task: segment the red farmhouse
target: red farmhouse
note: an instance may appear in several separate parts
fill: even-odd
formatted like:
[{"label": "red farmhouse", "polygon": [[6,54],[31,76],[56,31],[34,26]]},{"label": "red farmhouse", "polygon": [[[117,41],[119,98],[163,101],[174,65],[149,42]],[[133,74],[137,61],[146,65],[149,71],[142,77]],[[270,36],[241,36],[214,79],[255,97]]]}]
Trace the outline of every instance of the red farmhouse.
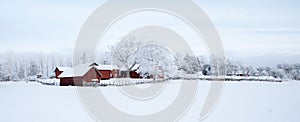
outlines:
[{"label": "red farmhouse", "polygon": [[97,69],[94,65],[90,65],[91,63],[88,64],[82,64],[77,66],[73,68],[68,68],[63,71],[58,77],[60,80],[60,85],[63,86],[67,86],[71,85],[75,86],[82,86],[84,82],[89,82],[98,81],[96,82],[100,83],[100,78],[101,80],[102,75]]}]

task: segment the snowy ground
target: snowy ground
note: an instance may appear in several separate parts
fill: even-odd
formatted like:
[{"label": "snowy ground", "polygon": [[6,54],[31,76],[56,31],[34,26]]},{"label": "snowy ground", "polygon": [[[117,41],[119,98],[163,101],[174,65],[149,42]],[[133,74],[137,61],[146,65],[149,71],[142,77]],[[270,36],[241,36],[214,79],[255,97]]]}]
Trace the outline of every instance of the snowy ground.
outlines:
[{"label": "snowy ground", "polygon": [[[205,122],[282,122],[300,122],[300,81],[289,81],[280,83],[262,82],[244,82],[226,82],[224,88],[222,97],[219,103],[207,119],[203,120]],[[42,85],[40,83],[28,82],[0,82],[0,116],[0,122],[13,122],[17,121],[28,122],[65,122],[69,121],[74,122],[87,122],[94,121],[85,110],[77,96],[76,87],[65,87]],[[182,121],[199,121],[199,109],[202,105],[194,105],[186,115],[182,119]],[[113,102],[123,98],[116,93],[116,87],[106,87],[104,88],[100,88],[107,97]],[[198,83],[200,90],[195,103],[202,101],[210,82],[206,81],[203,81]],[[128,108],[128,103],[124,102],[120,102],[116,106],[126,111],[126,109],[130,112],[135,113],[136,107]],[[172,81],[167,83],[167,87],[176,91],[179,81]],[[164,104],[164,102],[169,100],[162,100],[162,103],[158,107]],[[156,109],[150,106],[146,109]]]}]

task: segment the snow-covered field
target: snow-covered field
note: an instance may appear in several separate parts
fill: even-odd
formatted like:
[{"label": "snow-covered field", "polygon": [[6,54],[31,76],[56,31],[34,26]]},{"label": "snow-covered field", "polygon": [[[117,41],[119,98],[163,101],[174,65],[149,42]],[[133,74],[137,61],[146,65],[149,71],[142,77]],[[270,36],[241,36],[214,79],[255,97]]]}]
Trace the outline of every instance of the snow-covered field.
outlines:
[{"label": "snow-covered field", "polygon": [[[300,122],[300,81],[288,81],[279,83],[273,82],[265,82],[244,81],[240,82],[225,82],[222,97],[214,110],[203,122]],[[44,85],[34,82],[0,82],[0,116],[0,122],[16,122],[14,121],[31,122],[89,122],[94,120],[88,113],[82,105],[77,94],[76,87],[64,87]],[[114,102],[119,99],[123,99],[123,97],[118,95],[116,92],[117,87],[100,87],[105,97],[106,95],[112,101],[112,105],[119,102]],[[188,113],[183,117],[181,121],[199,121],[199,109],[202,105],[193,105]],[[195,102],[201,102],[210,84],[210,81],[201,81],[199,84],[199,91]],[[136,108],[130,108],[128,104],[124,101],[115,106],[120,107],[123,111],[127,109],[130,112],[135,112]],[[178,85],[180,85],[180,81],[168,81],[165,87],[170,88],[176,91]],[[155,105],[161,107],[169,97],[165,97],[161,104]],[[144,109],[152,108],[154,106],[148,105]]]}]

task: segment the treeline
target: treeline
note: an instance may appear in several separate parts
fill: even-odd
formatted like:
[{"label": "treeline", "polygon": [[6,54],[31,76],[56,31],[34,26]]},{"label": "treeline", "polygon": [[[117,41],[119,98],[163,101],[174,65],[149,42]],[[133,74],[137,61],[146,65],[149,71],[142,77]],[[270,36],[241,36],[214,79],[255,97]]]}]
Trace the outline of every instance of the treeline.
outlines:
[{"label": "treeline", "polygon": [[[62,54],[52,53],[52,54],[40,52],[41,53],[15,53],[11,50],[9,50],[0,56],[0,80],[4,81],[13,80],[22,80],[29,77],[36,77],[37,75],[44,78],[49,78],[53,77],[54,73],[53,71],[56,66],[63,66],[72,67],[72,54]],[[286,79],[300,80],[300,64],[279,64],[275,67],[256,67],[243,64],[237,61],[225,60],[224,65],[225,74],[228,76],[271,76],[275,78]],[[215,62],[216,59],[212,58],[208,58],[204,56],[186,55],[181,55],[177,54],[177,62],[172,65],[177,65],[178,71],[183,71],[188,74],[199,74],[209,76],[213,76],[218,74]],[[87,59],[84,54],[80,59],[84,63]],[[107,61],[99,61],[98,63],[102,64],[106,64]],[[110,54],[105,56],[111,56]],[[170,64],[169,62],[165,64]],[[177,71],[171,70],[175,72]]]},{"label": "treeline", "polygon": [[72,65],[72,60],[71,56],[60,54],[55,53],[49,54],[41,52],[39,53],[16,53],[15,54],[13,50],[8,50],[3,54],[1,55],[0,60],[0,80],[4,81],[15,80],[22,80],[29,77],[34,77],[39,76],[45,78],[49,78],[53,76],[54,74],[53,69],[57,66],[67,66],[71,67]]},{"label": "treeline", "polygon": [[[256,67],[242,64],[242,63],[238,61],[233,61],[228,59],[224,61],[225,69],[225,74],[228,76],[271,76],[275,78],[287,79],[300,80],[300,65],[299,63],[293,64],[286,64],[288,63],[279,64],[275,67],[262,66]],[[202,56],[198,56],[190,55],[181,56],[179,55],[181,62],[181,66],[180,68],[184,71],[189,74],[193,74],[198,73],[205,75],[216,75],[217,73],[216,69],[217,69],[214,63],[215,58],[206,58]]]}]

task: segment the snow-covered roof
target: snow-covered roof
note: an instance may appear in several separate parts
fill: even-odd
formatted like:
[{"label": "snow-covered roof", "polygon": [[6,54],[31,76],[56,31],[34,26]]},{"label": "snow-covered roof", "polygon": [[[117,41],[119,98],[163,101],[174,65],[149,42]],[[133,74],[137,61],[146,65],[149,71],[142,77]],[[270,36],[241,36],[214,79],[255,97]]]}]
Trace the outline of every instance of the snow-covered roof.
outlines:
[{"label": "snow-covered roof", "polygon": [[[132,67],[128,68],[132,71],[138,70],[140,66],[139,64],[134,64],[130,66]],[[126,66],[123,65],[120,70],[123,71],[127,71],[128,70]]]},{"label": "snow-covered roof", "polygon": [[64,71],[70,69],[70,67],[55,67],[60,71]]},{"label": "snow-covered roof", "polygon": [[95,67],[99,70],[114,70],[119,69],[119,67],[115,65],[100,65]]},{"label": "snow-covered roof", "polygon": [[135,64],[135,65],[131,67],[132,72],[133,71],[139,69],[140,65],[139,64]]},{"label": "snow-covered roof", "polygon": [[86,73],[92,68],[94,67],[90,67],[90,63],[85,63],[87,64],[82,64],[78,65],[73,68],[68,68],[64,70],[66,71],[61,72],[63,73],[59,75],[58,78],[69,77],[75,77],[82,76]]}]

